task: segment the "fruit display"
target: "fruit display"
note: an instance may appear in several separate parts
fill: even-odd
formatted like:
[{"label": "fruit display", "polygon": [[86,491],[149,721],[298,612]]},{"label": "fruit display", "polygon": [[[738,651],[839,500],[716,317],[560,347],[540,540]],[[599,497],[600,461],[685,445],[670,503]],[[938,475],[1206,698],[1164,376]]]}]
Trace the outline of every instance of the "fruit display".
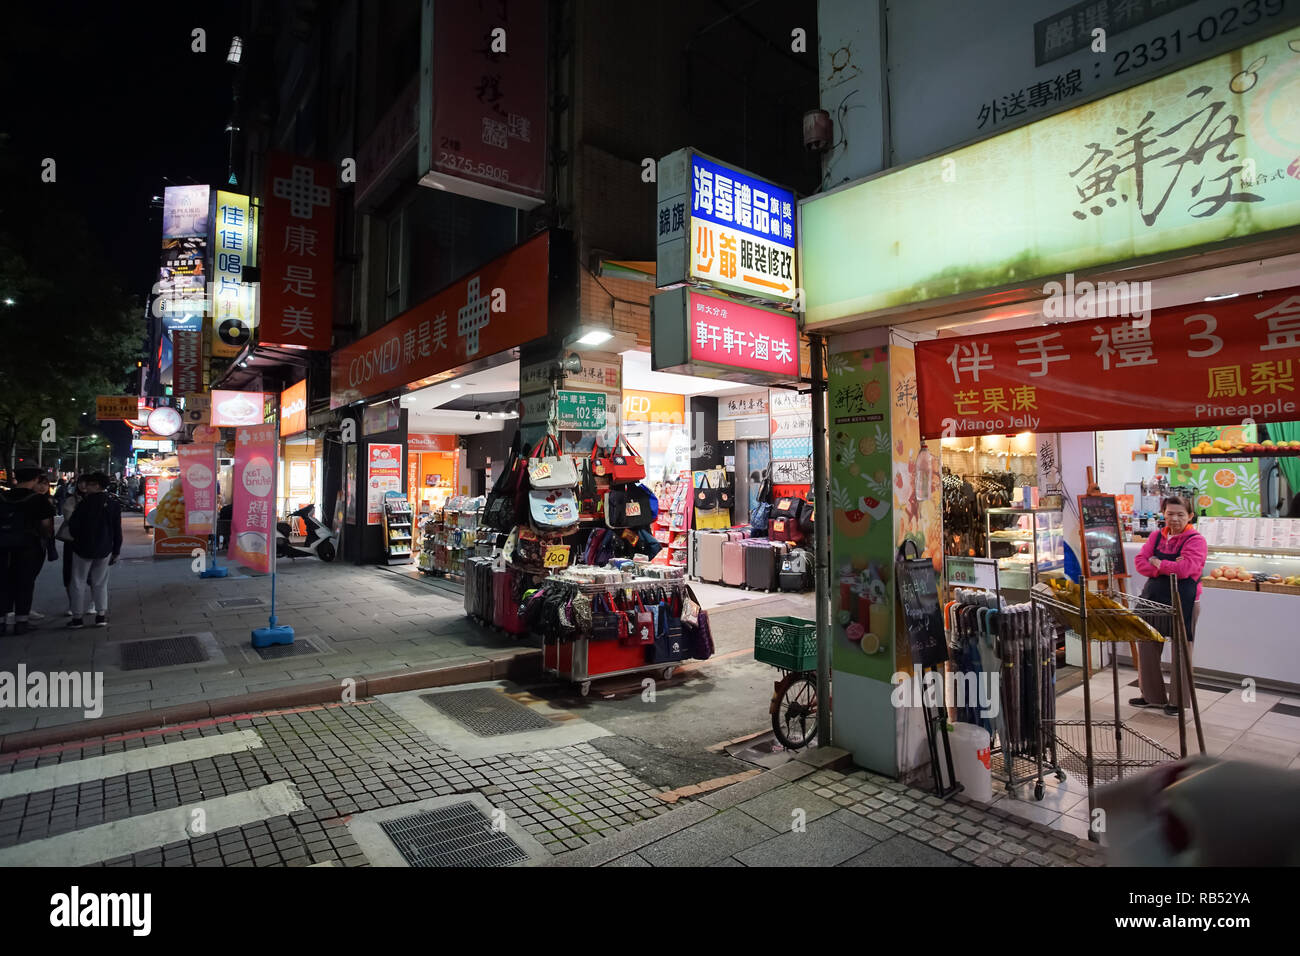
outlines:
[{"label": "fruit display", "polygon": [[[1091,640],[1122,643],[1133,641],[1149,641],[1162,642],[1166,639],[1155,628],[1117,600],[1099,592],[1088,590],[1085,599],[1089,615],[1089,636]],[[1054,600],[1074,608],[1078,607],[1080,592],[1079,585],[1065,578],[1047,580]],[[1075,632],[1082,633],[1082,622],[1077,612],[1072,615],[1058,608],[1056,612]]]},{"label": "fruit display", "polygon": [[1215,568],[1206,578],[1210,580],[1215,580],[1247,582],[1262,580],[1267,580],[1268,575],[1259,572],[1253,573],[1239,566],[1224,566]]},{"label": "fruit display", "polygon": [[1248,456],[1279,457],[1293,455],[1300,455],[1300,440],[1284,441],[1241,442],[1224,439],[1198,443],[1189,450],[1191,456],[1223,457],[1228,456]]}]

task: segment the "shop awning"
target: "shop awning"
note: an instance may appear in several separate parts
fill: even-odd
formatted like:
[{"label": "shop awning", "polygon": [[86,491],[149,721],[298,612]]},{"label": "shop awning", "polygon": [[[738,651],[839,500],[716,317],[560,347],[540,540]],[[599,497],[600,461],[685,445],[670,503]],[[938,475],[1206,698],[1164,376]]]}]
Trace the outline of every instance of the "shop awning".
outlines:
[{"label": "shop awning", "polygon": [[[1282,290],[1153,311],[1149,319],[1126,317],[1096,318],[989,334],[930,340],[916,345],[917,385],[923,438],[1013,433],[1087,431],[1164,426],[1239,425],[1248,419],[1259,423],[1300,419],[1300,286]],[[1077,316],[1079,290],[1069,301]],[[1104,290],[1096,290],[1095,301],[1104,306]]]}]

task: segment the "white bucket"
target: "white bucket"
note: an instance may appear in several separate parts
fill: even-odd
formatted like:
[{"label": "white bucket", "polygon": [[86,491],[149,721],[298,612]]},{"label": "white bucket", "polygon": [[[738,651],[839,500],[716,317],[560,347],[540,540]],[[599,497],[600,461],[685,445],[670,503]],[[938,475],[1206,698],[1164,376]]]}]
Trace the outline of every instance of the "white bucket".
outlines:
[{"label": "white bucket", "polygon": [[963,785],[965,794],[978,801],[987,803],[992,801],[992,777],[990,765],[990,734],[982,727],[966,723],[956,723],[948,735],[955,774],[958,782]]}]

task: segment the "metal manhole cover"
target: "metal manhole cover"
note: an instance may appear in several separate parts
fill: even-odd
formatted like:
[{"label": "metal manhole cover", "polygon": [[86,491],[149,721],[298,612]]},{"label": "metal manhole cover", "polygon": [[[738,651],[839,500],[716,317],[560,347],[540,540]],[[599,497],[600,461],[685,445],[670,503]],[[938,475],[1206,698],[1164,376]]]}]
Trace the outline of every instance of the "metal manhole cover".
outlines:
[{"label": "metal manhole cover", "polygon": [[526,861],[529,856],[503,832],[494,831],[487,817],[470,802],[461,802],[443,808],[383,822],[379,825],[411,867],[503,867]]},{"label": "metal manhole cover", "polygon": [[317,655],[324,653],[308,639],[298,639],[288,645],[273,645],[253,648],[262,660],[271,660],[308,655]]},{"label": "metal manhole cover", "polygon": [[244,608],[259,607],[264,605],[263,599],[256,597],[240,597],[242,598],[219,599],[215,602],[217,606],[223,609]]},{"label": "metal manhole cover", "polygon": [[492,689],[480,688],[460,691],[421,695],[421,699],[481,737],[494,736],[555,727],[552,722],[527,707]]},{"label": "metal manhole cover", "polygon": [[126,670],[137,670],[203,662],[208,658],[196,635],[184,635],[179,637],[129,642],[121,645],[121,669]]}]

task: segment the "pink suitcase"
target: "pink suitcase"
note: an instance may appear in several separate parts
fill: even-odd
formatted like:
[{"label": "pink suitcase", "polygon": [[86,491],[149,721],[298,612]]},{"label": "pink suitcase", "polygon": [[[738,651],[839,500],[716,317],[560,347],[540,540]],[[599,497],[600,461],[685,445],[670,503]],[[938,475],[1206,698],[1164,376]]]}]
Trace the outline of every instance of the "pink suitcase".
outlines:
[{"label": "pink suitcase", "polygon": [[723,545],[726,537],[721,533],[701,532],[693,532],[693,537],[695,552],[695,576],[704,582],[718,582],[722,581],[723,563]]},{"label": "pink suitcase", "polygon": [[735,587],[744,587],[746,582],[745,546],[741,540],[729,541],[723,544],[722,567],[722,579],[724,584]]},{"label": "pink suitcase", "polygon": [[515,635],[526,633],[527,629],[519,614],[519,605],[514,596],[514,586],[515,572],[508,569],[493,569],[493,623],[510,634]]}]

